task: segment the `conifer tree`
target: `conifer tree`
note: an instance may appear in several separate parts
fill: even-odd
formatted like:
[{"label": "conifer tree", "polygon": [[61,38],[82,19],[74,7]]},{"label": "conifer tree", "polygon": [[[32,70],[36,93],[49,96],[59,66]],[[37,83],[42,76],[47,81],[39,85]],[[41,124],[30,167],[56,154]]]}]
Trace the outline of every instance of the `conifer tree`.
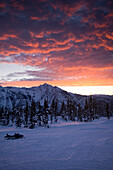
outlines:
[{"label": "conifer tree", "polygon": [[75,116],[77,116],[77,108],[75,106],[74,101],[71,106],[72,114],[72,121],[75,121]]},{"label": "conifer tree", "polygon": [[84,121],[88,121],[88,106],[87,97],[85,100],[84,113]]},{"label": "conifer tree", "polygon": [[51,124],[53,121],[53,115],[54,117],[54,121],[57,122],[57,100],[56,103],[54,98],[51,105],[51,112],[50,110],[51,114]]},{"label": "conifer tree", "polygon": [[31,124],[35,125],[34,124],[34,118],[36,114],[36,107],[35,102],[32,98],[31,107],[30,120]]},{"label": "conifer tree", "polygon": [[50,110],[50,114],[51,124],[53,123],[53,116],[55,113],[55,100],[53,99]]},{"label": "conifer tree", "polygon": [[42,105],[41,107],[40,102],[38,102],[38,110],[37,114],[38,118],[38,125],[41,126],[41,121],[42,109]]},{"label": "conifer tree", "polygon": [[9,111],[7,109],[6,120],[7,121],[6,124],[9,125],[10,115]]},{"label": "conifer tree", "polygon": [[68,98],[67,102],[66,111],[66,115],[67,115],[69,120],[72,120],[72,100],[71,102]]},{"label": "conifer tree", "polygon": [[57,106],[58,104],[56,100],[55,105],[55,122],[57,122],[57,113],[58,109]]},{"label": "conifer tree", "polygon": [[110,119],[110,116],[109,105],[110,104],[106,103],[106,114],[108,119]]},{"label": "conifer tree", "polygon": [[89,100],[89,107],[90,117],[91,122],[93,118],[93,99],[92,95],[90,95]]},{"label": "conifer tree", "polygon": [[16,116],[16,108],[14,103],[13,106],[11,113],[11,120],[13,124]]},{"label": "conifer tree", "polygon": [[63,100],[61,107],[60,113],[61,113],[62,118],[65,118],[66,112],[66,108]]},{"label": "conifer tree", "polygon": [[0,109],[0,122],[2,120],[4,111],[3,105]]},{"label": "conifer tree", "polygon": [[53,122],[53,113],[51,109],[50,110],[50,115],[51,125]]},{"label": "conifer tree", "polygon": [[96,117],[97,119],[97,106],[95,98],[93,98],[93,121]]},{"label": "conifer tree", "polygon": [[19,111],[19,109],[17,109],[16,116],[16,127],[21,127],[21,119]]},{"label": "conifer tree", "polygon": [[45,127],[46,127],[46,126],[48,123],[48,101],[46,99],[44,102],[44,112],[43,123]]},{"label": "conifer tree", "polygon": [[82,109],[80,105],[78,107],[78,119],[77,117],[78,121],[83,121],[82,116]]},{"label": "conifer tree", "polygon": [[9,123],[9,118],[8,111],[7,107],[5,107],[4,112],[4,118],[5,120],[4,125],[8,125]]},{"label": "conifer tree", "polygon": [[27,111],[29,111],[28,106],[28,102],[26,100],[26,106],[24,110],[25,114],[25,125],[28,125],[28,116],[29,112]]}]

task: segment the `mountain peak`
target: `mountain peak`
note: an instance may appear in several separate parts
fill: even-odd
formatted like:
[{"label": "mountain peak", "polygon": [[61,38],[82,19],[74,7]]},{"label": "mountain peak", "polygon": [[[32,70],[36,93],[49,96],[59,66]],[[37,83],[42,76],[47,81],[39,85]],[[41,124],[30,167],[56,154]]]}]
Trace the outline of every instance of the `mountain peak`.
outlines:
[{"label": "mountain peak", "polygon": [[54,87],[50,85],[46,83],[45,83],[41,86],[48,87]]},{"label": "mountain peak", "polygon": [[30,105],[32,100],[33,99],[36,103],[40,101],[40,104],[43,106],[45,98],[47,100],[50,106],[54,98],[58,103],[59,110],[63,102],[63,100],[66,104],[68,99],[69,99],[78,105],[79,104],[79,100],[77,99],[76,95],[68,93],[67,91],[67,93],[63,90],[57,87],[52,86],[46,83],[43,83],[45,84],[35,87],[30,88],[26,88],[8,87],[3,88],[3,90],[0,90],[0,108],[3,107],[5,108],[6,106],[8,109],[12,109],[14,104],[16,108],[21,106],[23,109],[26,105],[26,100]]},{"label": "mountain peak", "polygon": [[45,83],[42,85],[47,86],[51,86],[49,84]]}]

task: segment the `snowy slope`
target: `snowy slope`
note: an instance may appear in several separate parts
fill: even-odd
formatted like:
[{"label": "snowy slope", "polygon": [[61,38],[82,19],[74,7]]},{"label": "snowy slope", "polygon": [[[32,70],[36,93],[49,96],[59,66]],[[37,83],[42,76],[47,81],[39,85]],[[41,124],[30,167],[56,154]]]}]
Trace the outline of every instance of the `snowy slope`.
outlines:
[{"label": "snowy slope", "polygon": [[[30,105],[33,98],[37,104],[39,100],[42,106],[43,105],[45,99],[48,100],[49,105],[51,105],[53,99],[56,99],[54,100],[58,101],[58,108],[60,109],[63,100],[66,105],[68,99],[74,102],[76,106],[80,104],[82,108],[84,105],[86,96],[84,96],[67,92],[55,86],[54,88],[53,86],[46,84],[44,84],[39,86],[30,88],[26,88],[8,87],[4,87],[0,86],[0,109],[3,105],[4,109],[5,107],[13,109],[12,108],[13,106],[17,107],[18,106],[22,106],[24,107],[26,103],[27,100]],[[103,95],[96,95],[94,96],[97,101],[106,102],[113,103],[113,96]]]},{"label": "snowy slope", "polygon": [[81,96],[80,98],[80,95],[69,93],[55,86],[54,88],[53,86],[46,84],[36,87],[28,88],[6,87],[0,87],[0,107],[5,107],[12,108],[14,106],[25,106],[27,100],[30,104],[33,98],[37,104],[38,101],[40,101],[41,105],[43,105],[45,99],[47,99],[49,103],[50,105],[53,99],[54,99],[58,101],[58,106],[60,107],[62,102],[64,101],[66,103],[68,99],[75,102],[75,103],[77,106],[80,102],[82,106],[82,104],[80,100],[84,97]]},{"label": "snowy slope", "polygon": [[[0,127],[0,170],[13,170],[17,169],[18,170],[22,169],[29,170],[88,170],[113,170],[113,117],[109,121],[105,118],[101,118],[101,119],[88,123],[71,122],[64,125],[64,122],[61,122],[61,118],[56,125],[55,123],[51,128],[43,128],[31,129],[8,127]],[[3,140],[6,133],[12,134],[16,132],[20,132],[19,133],[24,135],[26,139],[10,140]]]}]

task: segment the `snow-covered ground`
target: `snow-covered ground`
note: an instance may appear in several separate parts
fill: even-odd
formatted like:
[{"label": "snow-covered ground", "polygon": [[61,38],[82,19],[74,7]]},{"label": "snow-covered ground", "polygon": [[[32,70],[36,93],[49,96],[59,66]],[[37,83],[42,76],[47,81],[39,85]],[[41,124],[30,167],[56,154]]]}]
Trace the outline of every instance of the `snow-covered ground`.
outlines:
[{"label": "snow-covered ground", "polygon": [[[113,170],[113,117],[109,121],[105,118],[101,118],[90,123],[66,122],[61,121],[56,124],[54,124],[49,128],[38,128],[34,129],[20,128],[18,129],[14,127],[0,127],[0,170],[25,170],[23,169],[30,170]],[[26,139],[8,140],[4,140],[4,136],[8,133],[13,134],[17,132],[24,135]]]}]

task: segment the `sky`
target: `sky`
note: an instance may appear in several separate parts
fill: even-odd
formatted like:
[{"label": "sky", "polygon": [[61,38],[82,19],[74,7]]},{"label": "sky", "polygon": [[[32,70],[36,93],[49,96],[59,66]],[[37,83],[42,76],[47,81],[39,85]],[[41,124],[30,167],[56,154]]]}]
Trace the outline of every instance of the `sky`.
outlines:
[{"label": "sky", "polygon": [[104,89],[99,93],[108,94],[109,89],[111,89],[109,93],[113,95],[113,7],[113,0],[72,0],[0,0],[0,86],[13,86],[26,87],[37,86],[46,83],[64,88],[65,88],[69,91],[74,91],[71,89],[80,87],[80,89],[86,88],[87,93],[89,93],[89,88],[93,90],[99,88]]}]

